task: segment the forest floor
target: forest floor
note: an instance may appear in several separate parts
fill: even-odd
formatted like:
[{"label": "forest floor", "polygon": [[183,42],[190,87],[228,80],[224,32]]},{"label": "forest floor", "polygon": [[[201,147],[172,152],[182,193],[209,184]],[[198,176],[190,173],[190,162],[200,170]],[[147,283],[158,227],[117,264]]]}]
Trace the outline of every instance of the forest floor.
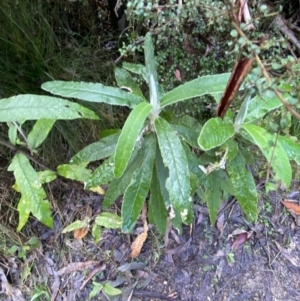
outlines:
[{"label": "forest floor", "polygon": [[[83,239],[74,239],[72,233],[62,234],[62,229],[75,220],[100,214],[103,195],[88,194],[77,187],[52,187],[52,203],[54,207],[54,228],[50,229],[32,219],[22,231],[23,248],[12,240],[15,234],[8,224],[4,225],[7,215],[5,195],[9,196],[2,186],[2,197],[0,203],[1,223],[1,246],[6,245],[6,254],[0,254],[0,300],[7,301],[38,300],[69,301],[89,300],[89,296],[94,288],[95,296],[90,300],[139,300],[230,301],[257,300],[261,301],[300,300],[299,286],[300,256],[300,228],[292,215],[285,210],[281,202],[285,198],[298,198],[299,182],[294,182],[294,192],[290,195],[282,192],[272,193],[267,196],[260,192],[259,209],[259,218],[256,225],[249,224],[242,214],[236,200],[229,201],[220,213],[216,226],[210,227],[206,206],[194,205],[195,221],[193,225],[185,227],[181,236],[172,228],[166,237],[159,236],[153,227],[149,230],[148,237],[139,256],[133,260],[128,257],[131,242],[142,226],[138,223],[133,235],[124,235],[117,231],[108,229],[104,230],[100,240],[97,244],[89,233]],[[100,287],[106,283],[123,291],[122,296],[108,297]],[[118,201],[114,212],[118,212]]]}]

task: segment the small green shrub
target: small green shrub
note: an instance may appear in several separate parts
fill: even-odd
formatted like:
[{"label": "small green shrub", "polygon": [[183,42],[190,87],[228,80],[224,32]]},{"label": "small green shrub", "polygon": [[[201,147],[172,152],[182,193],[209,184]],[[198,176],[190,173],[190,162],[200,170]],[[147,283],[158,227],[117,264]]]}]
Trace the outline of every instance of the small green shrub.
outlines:
[{"label": "small green shrub", "polygon": [[[159,232],[165,233],[168,216],[174,227],[181,231],[182,223],[189,224],[193,218],[193,197],[196,192],[207,204],[212,225],[215,222],[222,198],[229,194],[235,196],[250,221],[255,222],[258,216],[257,203],[257,193],[254,178],[247,168],[248,146],[260,148],[274,174],[272,181],[281,180],[287,188],[291,183],[292,172],[289,160],[300,162],[300,146],[290,138],[272,133],[257,124],[267,113],[281,107],[281,102],[272,94],[252,97],[251,90],[245,99],[236,117],[230,110],[224,118],[212,118],[202,125],[187,114],[176,119],[168,109],[171,105],[190,98],[210,94],[216,98],[225,90],[230,74],[220,74],[201,77],[186,83],[165,94],[158,80],[151,35],[147,33],[144,47],[145,65],[123,63],[124,69],[115,68],[115,77],[120,88],[110,87],[94,83],[53,81],[44,83],[41,88],[53,94],[93,102],[103,102],[113,105],[129,106],[132,110],[122,129],[115,129],[104,133],[99,141],[93,143],[80,151],[71,159],[70,164],[59,165],[56,172],[48,170],[36,172],[25,155],[21,152],[15,155],[8,169],[14,172],[16,180],[15,188],[21,193],[18,209],[20,216],[18,231],[26,224],[30,213],[48,226],[52,226],[50,207],[41,184],[52,181],[57,175],[83,182],[86,189],[94,189],[103,184],[110,183],[104,198],[103,207],[107,208],[112,205],[119,196],[123,195],[121,228],[125,232],[132,231],[146,200],[148,204],[149,220],[156,225]],[[32,153],[41,145],[57,119],[69,119],[82,118],[97,119],[96,115],[90,110],[78,104],[56,97],[32,95],[21,95],[0,100],[0,121],[11,123],[9,134],[11,144],[18,144],[17,133],[23,120],[38,120],[25,140],[28,147]],[[149,102],[144,96],[141,90],[127,70],[142,77],[149,86]],[[92,172],[87,166],[90,162],[104,160],[102,164]],[[288,102],[291,96],[287,91],[284,96]]]}]

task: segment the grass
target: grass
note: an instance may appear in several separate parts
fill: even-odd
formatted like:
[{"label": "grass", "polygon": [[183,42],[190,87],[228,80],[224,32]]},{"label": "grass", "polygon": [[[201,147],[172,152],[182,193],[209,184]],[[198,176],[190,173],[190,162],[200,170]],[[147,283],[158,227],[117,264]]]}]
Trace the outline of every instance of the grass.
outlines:
[{"label": "grass", "polygon": [[[0,8],[0,99],[14,95],[26,93],[37,94],[45,93],[39,88],[42,83],[53,79],[83,81],[100,82],[106,85],[112,85],[114,79],[113,72],[114,66],[112,56],[116,54],[111,51],[106,50],[103,46],[106,42],[107,37],[100,35],[95,10],[87,1],[79,1],[75,2],[64,0],[48,2],[41,0],[30,0],[18,1],[4,0]],[[67,121],[57,121],[49,137],[43,145],[40,155],[53,168],[59,164],[65,162],[78,151],[88,144],[98,139],[100,131],[108,128],[121,127],[123,118],[124,110],[101,104],[90,104],[85,102],[84,105],[94,110],[100,117],[100,121],[96,122],[83,120]],[[32,122],[23,127],[30,129]],[[2,138],[7,138],[7,134],[2,134]]]}]

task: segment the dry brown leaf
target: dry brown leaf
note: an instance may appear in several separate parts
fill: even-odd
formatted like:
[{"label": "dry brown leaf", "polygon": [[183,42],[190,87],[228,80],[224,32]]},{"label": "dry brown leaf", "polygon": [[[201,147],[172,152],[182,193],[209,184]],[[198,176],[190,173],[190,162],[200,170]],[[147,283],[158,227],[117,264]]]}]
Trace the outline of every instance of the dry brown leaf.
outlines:
[{"label": "dry brown leaf", "polygon": [[282,202],[282,203],[287,209],[288,210],[297,215],[300,215],[300,207],[297,203],[290,201],[286,199],[280,202]]},{"label": "dry brown leaf", "polygon": [[87,261],[85,262],[76,262],[70,263],[65,267],[59,270],[57,273],[60,276],[67,274],[74,273],[72,272],[78,271],[82,271],[90,268],[100,263],[97,261]]},{"label": "dry brown leaf", "polygon": [[182,81],[180,70],[176,69],[174,73],[176,78],[178,81]]},{"label": "dry brown leaf", "polygon": [[74,230],[73,234],[75,239],[80,239],[84,238],[87,234],[89,230],[89,228],[88,227],[84,227],[79,229]]},{"label": "dry brown leaf", "polygon": [[146,219],[144,222],[144,232],[143,232],[139,234],[131,245],[131,252],[129,256],[132,258],[136,258],[140,254],[142,247],[144,243],[147,238],[148,232],[148,225]]}]

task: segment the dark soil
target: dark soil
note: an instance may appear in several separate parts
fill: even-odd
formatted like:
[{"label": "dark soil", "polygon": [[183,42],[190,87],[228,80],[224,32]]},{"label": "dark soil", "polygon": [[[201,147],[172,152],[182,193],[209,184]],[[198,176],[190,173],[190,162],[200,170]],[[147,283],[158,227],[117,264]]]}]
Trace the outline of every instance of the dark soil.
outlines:
[{"label": "dark soil", "polygon": [[[40,242],[36,249],[27,250],[26,255],[20,258],[20,250],[10,256],[1,255],[0,277],[1,281],[0,300],[53,300],[62,301],[89,300],[89,295],[96,283],[107,283],[124,291],[121,296],[110,298],[100,290],[91,300],[188,300],[195,301],[264,300],[268,301],[285,300],[300,300],[299,284],[300,248],[300,229],[290,214],[281,205],[282,195],[274,193],[260,200],[260,216],[256,225],[250,225],[243,216],[237,203],[233,199],[224,209],[215,227],[211,227],[205,206],[195,205],[195,223],[189,227],[185,227],[182,236],[172,229],[165,238],[157,234],[154,228],[150,228],[147,239],[138,258],[132,260],[128,256],[132,239],[138,234],[142,224],[138,224],[133,235],[125,235],[113,230],[105,229],[98,244],[89,233],[82,239],[74,239],[72,233],[62,234],[61,230],[75,220],[95,216],[100,212],[102,196],[88,195],[77,189],[60,192],[56,189],[53,193],[55,199],[60,208],[56,208],[55,227],[52,231],[35,221],[27,225],[25,231],[29,237],[36,236]],[[37,299],[31,299],[34,291]]]}]

